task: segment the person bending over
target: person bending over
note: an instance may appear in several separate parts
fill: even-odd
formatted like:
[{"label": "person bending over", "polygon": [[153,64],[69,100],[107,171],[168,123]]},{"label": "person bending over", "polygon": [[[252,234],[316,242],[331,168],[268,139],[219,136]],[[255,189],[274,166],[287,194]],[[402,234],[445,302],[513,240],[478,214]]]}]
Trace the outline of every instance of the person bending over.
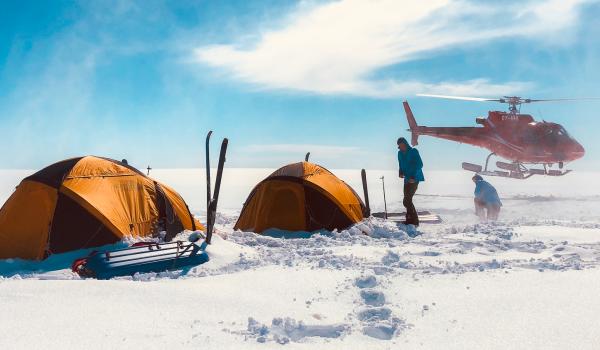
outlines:
[{"label": "person bending over", "polygon": [[493,221],[497,220],[499,215],[502,204],[496,189],[479,175],[475,175],[472,179],[475,184],[474,199],[476,215],[482,220],[489,220]]}]

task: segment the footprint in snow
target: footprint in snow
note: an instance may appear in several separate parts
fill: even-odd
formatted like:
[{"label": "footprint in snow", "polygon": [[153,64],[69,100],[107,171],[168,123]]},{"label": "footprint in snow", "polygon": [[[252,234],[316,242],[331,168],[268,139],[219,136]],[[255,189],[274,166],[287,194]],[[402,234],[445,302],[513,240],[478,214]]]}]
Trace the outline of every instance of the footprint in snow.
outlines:
[{"label": "footprint in snow", "polygon": [[[362,302],[367,306],[357,312],[357,317],[363,327],[363,333],[368,336],[376,339],[385,340],[390,340],[401,331],[410,327],[405,321],[392,315],[392,310],[384,306],[386,302],[385,294],[380,291],[372,289],[378,285],[377,277],[371,275],[369,276],[362,276],[355,279],[354,285],[360,289],[360,295]],[[388,263],[393,263],[400,260],[398,255],[388,250],[388,253],[383,260]]]},{"label": "footprint in snow", "polygon": [[380,324],[380,325],[367,326],[362,329],[364,334],[377,339],[386,340],[391,340],[394,335],[396,328],[391,325]]},{"label": "footprint in snow", "polygon": [[374,290],[361,290],[360,295],[363,301],[366,305],[373,306],[381,306],[385,304],[385,296],[382,292]]},{"label": "footprint in snow", "polygon": [[243,332],[237,332],[246,336],[247,339],[255,339],[258,343],[275,342],[283,345],[292,342],[303,342],[305,338],[313,337],[328,338],[339,338],[349,331],[349,327],[344,324],[316,325],[307,325],[300,321],[288,317],[284,318],[274,318],[269,326],[261,323],[249,316],[247,330]]},{"label": "footprint in snow", "polygon": [[365,288],[372,288],[376,286],[377,285],[377,281],[375,276],[369,275],[371,276],[364,276],[356,278],[355,283],[354,281],[355,286],[362,289]]},{"label": "footprint in snow", "polygon": [[368,308],[363,310],[358,313],[358,317],[360,321],[367,322],[375,322],[387,320],[391,317],[392,312],[390,308],[384,307],[377,307],[375,308]]}]

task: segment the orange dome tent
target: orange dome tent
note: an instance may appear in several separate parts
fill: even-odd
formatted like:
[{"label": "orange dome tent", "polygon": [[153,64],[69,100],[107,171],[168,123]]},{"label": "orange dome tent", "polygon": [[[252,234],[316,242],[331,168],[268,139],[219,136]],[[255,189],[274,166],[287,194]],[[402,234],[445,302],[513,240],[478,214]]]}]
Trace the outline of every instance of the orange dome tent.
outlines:
[{"label": "orange dome tent", "polygon": [[234,229],[259,233],[271,228],[289,231],[307,231],[343,229],[363,219],[366,214],[366,209],[362,201],[353,189],[326,169],[318,165],[307,162],[301,162],[288,165],[279,169],[258,184],[253,190],[246,201]]},{"label": "orange dome tent", "polygon": [[173,189],[146,176],[137,169],[112,159],[88,156],[64,160],[49,166],[24,179],[0,210],[0,259],[8,258],[43,259],[53,253],[59,253],[117,242],[125,236],[143,237],[156,234],[161,230],[167,231],[167,241],[184,229],[192,230],[204,229],[198,221],[193,218],[184,200]]}]

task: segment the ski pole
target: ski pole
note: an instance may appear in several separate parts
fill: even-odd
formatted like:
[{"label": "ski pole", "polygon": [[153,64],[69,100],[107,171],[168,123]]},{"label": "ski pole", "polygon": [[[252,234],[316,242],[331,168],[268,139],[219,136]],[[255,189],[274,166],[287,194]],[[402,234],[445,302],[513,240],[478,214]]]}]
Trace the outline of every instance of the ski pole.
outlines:
[{"label": "ski pole", "polygon": [[387,209],[386,195],[385,186],[384,176],[381,176],[380,178],[382,181],[383,192],[384,204],[384,216],[386,220],[388,218]]}]

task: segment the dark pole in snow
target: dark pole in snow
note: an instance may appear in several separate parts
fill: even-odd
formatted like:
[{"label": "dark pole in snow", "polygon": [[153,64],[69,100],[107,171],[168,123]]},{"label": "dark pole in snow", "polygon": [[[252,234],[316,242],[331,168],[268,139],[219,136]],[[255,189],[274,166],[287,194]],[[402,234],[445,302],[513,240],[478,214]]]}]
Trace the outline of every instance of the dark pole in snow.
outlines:
[{"label": "dark pole in snow", "polygon": [[370,207],[368,191],[366,176],[366,172],[364,168],[361,171],[361,176],[363,188],[365,202],[366,210],[366,215],[364,216],[370,216],[371,210],[370,212]]},{"label": "dark pole in snow", "polygon": [[206,137],[205,146],[205,160],[206,164],[205,166],[206,170],[207,202],[207,222],[208,220],[208,216],[209,208],[212,196],[211,195],[210,161],[210,138],[212,134],[212,131],[209,131]]},{"label": "dark pole in snow", "polygon": [[217,206],[219,194],[220,192],[221,182],[224,164],[226,160],[226,152],[228,144],[228,139],[224,138],[221,146],[219,159],[213,195],[208,208],[207,221],[207,228],[206,243],[210,244],[216,217]]},{"label": "dark pole in snow", "polygon": [[387,212],[386,193],[385,188],[384,176],[383,175],[380,179],[382,180],[383,193],[384,203],[384,209],[385,219],[389,218],[388,217]]}]

